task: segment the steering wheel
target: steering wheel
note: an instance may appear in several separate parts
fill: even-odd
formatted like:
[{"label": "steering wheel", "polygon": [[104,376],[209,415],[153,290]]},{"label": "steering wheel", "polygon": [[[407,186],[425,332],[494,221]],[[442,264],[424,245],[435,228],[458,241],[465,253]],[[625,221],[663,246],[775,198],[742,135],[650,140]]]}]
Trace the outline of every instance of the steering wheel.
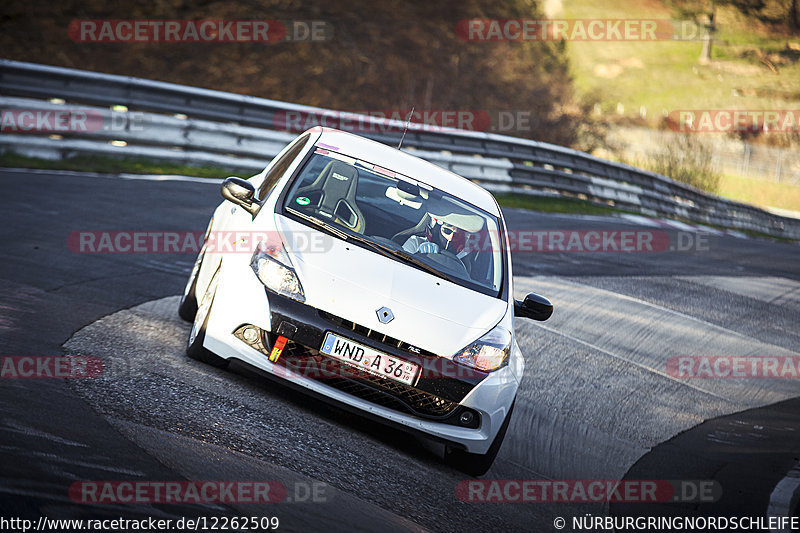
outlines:
[{"label": "steering wheel", "polygon": [[454,253],[441,249],[439,253],[431,253],[421,254],[432,263],[442,267],[447,271],[461,276],[467,278],[469,277],[469,272],[464,264]]}]

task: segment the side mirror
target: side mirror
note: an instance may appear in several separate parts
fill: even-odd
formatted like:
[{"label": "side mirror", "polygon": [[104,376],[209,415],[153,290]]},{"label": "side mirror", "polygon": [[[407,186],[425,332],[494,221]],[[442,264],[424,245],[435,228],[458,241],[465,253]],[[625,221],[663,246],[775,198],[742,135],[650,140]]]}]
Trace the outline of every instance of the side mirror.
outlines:
[{"label": "side mirror", "polygon": [[260,204],[254,200],[255,192],[255,187],[249,182],[243,179],[235,177],[229,177],[223,181],[221,188],[221,194],[227,200],[235,204],[240,206],[253,215],[255,215],[260,208]]},{"label": "side mirror", "polygon": [[553,314],[553,304],[546,298],[535,293],[530,293],[525,297],[524,301],[515,300],[514,305],[514,312],[515,316],[529,318],[540,321],[545,321]]}]

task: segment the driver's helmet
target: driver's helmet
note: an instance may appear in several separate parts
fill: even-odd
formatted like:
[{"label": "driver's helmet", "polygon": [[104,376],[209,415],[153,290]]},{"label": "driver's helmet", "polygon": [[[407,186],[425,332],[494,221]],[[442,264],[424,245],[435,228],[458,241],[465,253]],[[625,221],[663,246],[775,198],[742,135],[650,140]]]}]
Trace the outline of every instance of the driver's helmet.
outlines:
[{"label": "driver's helmet", "polygon": [[432,227],[427,227],[426,232],[427,240],[432,243],[435,243],[440,250],[446,250],[454,253],[458,253],[464,249],[466,241],[466,233],[461,229],[456,226],[438,219],[432,218]]}]

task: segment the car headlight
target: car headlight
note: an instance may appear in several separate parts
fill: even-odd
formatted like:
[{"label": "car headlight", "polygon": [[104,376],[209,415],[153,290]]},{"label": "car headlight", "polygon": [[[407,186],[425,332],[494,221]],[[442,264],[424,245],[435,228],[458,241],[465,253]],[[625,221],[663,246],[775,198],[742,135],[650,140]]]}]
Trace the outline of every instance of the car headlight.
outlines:
[{"label": "car headlight", "polygon": [[453,360],[459,363],[484,371],[494,371],[506,364],[510,353],[512,338],[511,332],[501,326],[497,326],[482,337],[454,355]]},{"label": "car headlight", "polygon": [[274,292],[301,302],[305,301],[304,291],[289,258],[284,249],[282,243],[276,244],[260,242],[252,258],[250,264],[251,268],[262,283],[270,290]]}]

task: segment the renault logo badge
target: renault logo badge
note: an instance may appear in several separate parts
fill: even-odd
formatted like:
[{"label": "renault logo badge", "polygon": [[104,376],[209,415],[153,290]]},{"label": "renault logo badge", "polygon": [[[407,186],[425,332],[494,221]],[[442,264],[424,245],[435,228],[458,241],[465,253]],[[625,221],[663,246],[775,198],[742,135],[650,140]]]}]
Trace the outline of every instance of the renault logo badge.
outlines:
[{"label": "renault logo badge", "polygon": [[394,315],[392,311],[387,307],[383,307],[375,311],[377,315],[379,321],[384,324],[388,324],[390,322],[394,319]]}]

